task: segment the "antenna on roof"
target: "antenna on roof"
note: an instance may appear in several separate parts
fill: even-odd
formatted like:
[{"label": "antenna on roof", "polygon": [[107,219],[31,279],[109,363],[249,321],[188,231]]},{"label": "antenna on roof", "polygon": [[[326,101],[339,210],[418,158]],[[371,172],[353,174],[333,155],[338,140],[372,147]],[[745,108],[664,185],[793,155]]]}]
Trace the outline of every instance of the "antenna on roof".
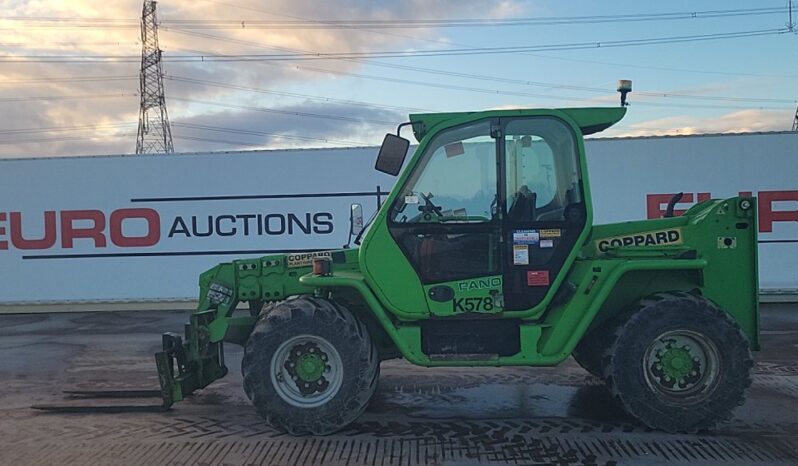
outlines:
[{"label": "antenna on roof", "polygon": [[627,101],[627,94],[632,91],[632,80],[618,80],[617,91],[621,94],[620,101],[620,105],[623,107],[630,105]]}]

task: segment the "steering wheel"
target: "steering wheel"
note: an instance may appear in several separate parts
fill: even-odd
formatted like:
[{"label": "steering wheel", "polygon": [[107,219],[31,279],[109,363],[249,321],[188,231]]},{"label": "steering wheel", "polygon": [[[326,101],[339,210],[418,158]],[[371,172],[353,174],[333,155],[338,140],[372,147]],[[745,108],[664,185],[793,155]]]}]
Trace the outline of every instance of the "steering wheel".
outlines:
[{"label": "steering wheel", "polygon": [[425,203],[423,206],[418,207],[419,211],[425,214],[430,214],[435,213],[439,217],[443,217],[442,211],[440,207],[435,205],[431,200],[432,197],[434,197],[432,193],[426,195],[423,193],[419,193]]}]

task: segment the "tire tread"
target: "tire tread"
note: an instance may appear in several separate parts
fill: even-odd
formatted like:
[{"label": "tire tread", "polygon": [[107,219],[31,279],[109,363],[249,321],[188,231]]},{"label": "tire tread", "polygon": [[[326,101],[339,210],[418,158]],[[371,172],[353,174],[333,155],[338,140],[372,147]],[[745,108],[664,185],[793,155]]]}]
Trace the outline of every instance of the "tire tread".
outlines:
[{"label": "tire tread", "polygon": [[[301,297],[280,302],[264,308],[246,344],[242,364],[242,370],[245,391],[260,415],[269,423],[295,435],[309,434],[324,435],[337,431],[360,416],[365,409],[376,388],[379,375],[379,365],[377,351],[363,322],[342,306],[327,299],[312,297]],[[360,363],[357,369],[354,382],[356,386],[345,402],[343,410],[323,410],[324,406],[312,409],[318,411],[318,416],[293,416],[291,410],[281,406],[279,396],[271,390],[264,389],[264,374],[270,374],[272,353],[264,350],[272,341],[284,341],[295,334],[308,333],[315,324],[333,328],[343,336],[343,340],[353,343],[356,347],[356,357]],[[296,329],[297,324],[308,327]],[[345,395],[340,392],[335,396]]]},{"label": "tire tread", "polygon": [[[619,320],[622,324],[615,328],[614,343],[604,351],[602,358],[605,384],[614,398],[621,402],[629,413],[651,428],[664,430],[668,432],[682,432],[693,433],[713,428],[719,423],[730,418],[735,408],[744,402],[746,392],[752,382],[752,370],[754,363],[748,342],[738,324],[727,314],[706,298],[687,292],[676,291],[658,293],[640,301],[638,305],[620,316]],[[695,315],[696,322],[721,328],[726,332],[729,339],[741,345],[738,349],[742,354],[741,367],[746,370],[732,375],[730,383],[720,383],[715,389],[714,398],[719,390],[727,400],[720,408],[708,413],[703,419],[686,424],[677,419],[666,419],[649,416],[649,408],[632,393],[624,393],[619,387],[617,377],[622,376],[624,368],[616,366],[615,359],[620,347],[627,338],[634,338],[636,331],[644,326],[652,312],[666,312],[681,308],[686,305],[693,306],[702,310],[702,315]]]}]

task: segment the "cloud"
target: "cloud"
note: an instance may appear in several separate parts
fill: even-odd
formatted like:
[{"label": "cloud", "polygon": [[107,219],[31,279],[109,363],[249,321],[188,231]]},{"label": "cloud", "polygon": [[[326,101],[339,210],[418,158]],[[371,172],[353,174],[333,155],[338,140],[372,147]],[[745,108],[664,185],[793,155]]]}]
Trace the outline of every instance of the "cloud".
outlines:
[{"label": "cloud", "polygon": [[[366,19],[395,20],[490,17],[497,18],[528,16],[538,5],[512,0],[401,0],[342,0],[328,3],[315,0],[171,0],[158,3],[158,14],[161,21],[160,44],[164,52],[166,100],[175,136],[197,138],[175,140],[177,151],[289,147],[331,146],[349,142],[376,144],[389,126],[405,119],[407,112],[391,108],[375,108],[335,99],[325,103],[303,97],[273,94],[268,91],[289,91],[310,85],[341,82],[354,89],[366,78],[349,79],[364,66],[360,61],[332,60],[305,62],[277,62],[181,63],[169,60],[177,55],[206,54],[283,53],[287,50],[320,52],[439,49],[451,42],[445,29],[259,29],[245,26],[248,20]],[[135,58],[131,62],[64,64],[42,63],[0,63],[0,108],[4,116],[0,131],[0,157],[83,155],[133,152],[138,112],[138,64]],[[16,0],[5,6],[4,17],[55,18],[87,18],[107,25],[101,28],[85,28],[66,22],[55,28],[28,21],[0,20],[0,55],[118,55],[137,57],[140,53],[138,18],[141,12],[142,0],[101,1],[97,0]],[[789,128],[792,112],[760,109],[735,112],[715,117],[676,116],[620,125],[601,134],[611,136],[781,130]],[[566,94],[580,94],[566,89],[518,88],[528,96],[492,108],[522,108],[542,106],[615,106],[619,101],[612,82],[597,85],[608,93],[569,101]],[[738,79],[665,93],[731,95],[743,94],[753,83]],[[186,29],[176,19],[245,21],[241,29]],[[634,106],[663,101],[660,97],[640,94],[646,83],[638,81],[630,97]],[[180,123],[248,130],[245,134],[186,127]],[[532,93],[564,96],[558,101],[533,98]],[[431,90],[423,89],[411,94],[421,103]],[[238,147],[198,139],[247,142]],[[482,84],[474,87],[509,89],[509,84]],[[500,76],[503,70],[481,70],[475,64],[476,71]],[[379,73],[389,79],[391,70],[386,68]],[[392,85],[385,85],[386,92],[393,92]],[[445,83],[444,78],[438,77],[432,81]],[[256,133],[279,133],[281,137]],[[334,119],[342,114],[352,119]],[[331,116],[325,119],[310,114]]]},{"label": "cloud", "polygon": [[793,112],[782,110],[771,110],[752,109],[732,112],[716,117],[706,117],[702,118],[683,115],[643,121],[626,125],[621,129],[611,129],[601,135],[616,137],[631,137],[661,135],[681,135],[717,133],[764,132],[789,130]]},{"label": "cloud", "polygon": [[[195,151],[208,150],[207,142],[193,140],[192,138],[240,142],[244,148],[272,147],[276,146],[288,148],[298,147],[378,145],[386,132],[391,131],[407,117],[397,111],[369,108],[356,105],[304,102],[296,105],[268,109],[264,112],[256,110],[228,110],[200,114],[193,117],[176,119],[173,125],[173,134],[185,151]],[[215,146],[220,150],[230,148],[228,143]],[[301,117],[296,114],[306,115]]]},{"label": "cloud", "polygon": [[[202,81],[224,82],[232,86],[274,89],[341,78],[363,66],[359,62],[339,60],[297,66],[292,62],[269,63],[265,62],[200,64],[169,62],[169,56],[192,54],[265,53],[288,49],[321,52],[396,50],[443,46],[435,41],[440,31],[413,28],[412,33],[397,30],[295,29],[246,29],[246,20],[260,19],[393,19],[475,17],[503,17],[520,11],[515,1],[494,2],[487,0],[444,1],[410,0],[404,1],[346,0],[325,3],[314,0],[269,0],[240,2],[236,0],[172,0],[158,3],[160,47],[164,50],[164,71],[167,76],[188,77]],[[0,63],[0,98],[15,98],[14,103],[0,101],[0,105],[10,107],[0,131],[0,157],[16,157],[83,154],[129,153],[134,149],[138,104],[138,64],[136,58],[132,62],[64,64],[42,63]],[[45,18],[73,18],[54,27],[41,22],[0,20],[0,43],[11,45],[3,47],[2,55],[116,55],[137,57],[140,53],[138,18],[142,7],[142,0],[99,1],[95,0],[48,1],[24,0],[12,2],[4,11],[5,17]],[[332,114],[344,111],[363,116],[374,111],[358,111],[331,104],[327,106],[232,88],[167,79],[165,85],[169,116],[175,122],[205,116],[219,124],[219,118],[224,117],[227,126],[245,122],[246,110],[228,110],[220,115],[218,107],[187,103],[184,99],[234,103],[247,102],[261,107],[294,108]],[[311,118],[283,117],[295,128],[302,126],[320,131],[320,139],[331,138],[337,132],[337,139],[370,141],[369,124],[342,123],[326,127]],[[216,19],[245,21],[244,29],[188,30],[172,19]],[[178,151],[222,148],[210,143],[180,141]],[[297,146],[297,140],[268,138],[261,141],[270,146]],[[74,20],[102,22],[103,28],[78,27]],[[45,128],[82,127],[68,131],[49,131]],[[270,125],[289,131],[290,127],[269,120]],[[310,70],[318,67],[338,74]],[[418,43],[417,38],[433,40]],[[15,130],[32,130],[21,134]]]}]

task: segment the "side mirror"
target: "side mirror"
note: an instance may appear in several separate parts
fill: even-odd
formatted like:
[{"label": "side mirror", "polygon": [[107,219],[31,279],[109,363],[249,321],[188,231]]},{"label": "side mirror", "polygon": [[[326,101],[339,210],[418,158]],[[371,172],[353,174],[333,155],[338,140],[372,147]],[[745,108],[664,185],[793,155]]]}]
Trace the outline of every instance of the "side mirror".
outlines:
[{"label": "side mirror", "polygon": [[395,176],[399,174],[407,153],[410,144],[409,140],[400,137],[390,133],[386,134],[380,149],[376,162],[375,169],[382,172]]},{"label": "side mirror", "polygon": [[356,236],[360,234],[364,227],[364,221],[363,212],[361,204],[351,204],[350,211],[350,236]]}]

